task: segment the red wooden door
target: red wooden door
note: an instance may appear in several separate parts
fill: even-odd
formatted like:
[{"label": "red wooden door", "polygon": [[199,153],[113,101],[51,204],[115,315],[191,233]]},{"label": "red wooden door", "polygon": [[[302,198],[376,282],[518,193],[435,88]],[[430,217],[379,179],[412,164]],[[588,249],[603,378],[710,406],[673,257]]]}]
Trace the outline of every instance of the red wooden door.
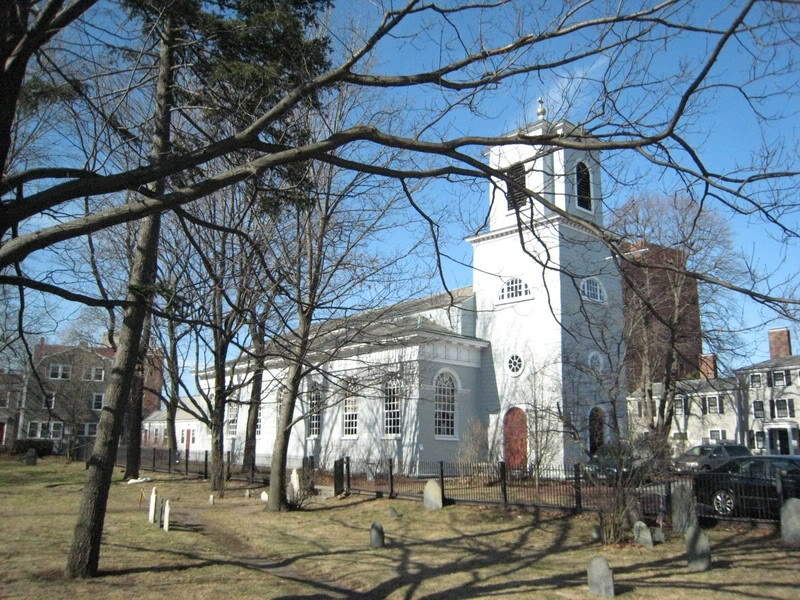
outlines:
[{"label": "red wooden door", "polygon": [[527,462],[527,449],[528,445],[527,432],[527,420],[525,412],[519,408],[515,407],[507,411],[504,420],[503,430],[504,438],[504,460],[509,468],[521,468],[526,466]]}]

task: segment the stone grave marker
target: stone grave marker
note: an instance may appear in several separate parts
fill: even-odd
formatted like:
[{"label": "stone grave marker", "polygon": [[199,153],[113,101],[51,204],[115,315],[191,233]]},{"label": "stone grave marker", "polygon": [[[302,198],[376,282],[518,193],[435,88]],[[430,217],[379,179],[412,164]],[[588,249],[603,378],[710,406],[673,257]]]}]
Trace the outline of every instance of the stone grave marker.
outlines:
[{"label": "stone grave marker", "polygon": [[170,523],[170,503],[169,499],[167,499],[164,506],[163,527],[164,531],[169,533]]},{"label": "stone grave marker", "polygon": [[800,547],[800,499],[796,498],[790,498],[786,500],[781,508],[780,515],[781,535],[784,545],[791,547]]},{"label": "stone grave marker", "polygon": [[436,480],[431,479],[425,485],[423,494],[424,508],[427,510],[435,510],[443,508],[443,496],[441,488]]},{"label": "stone grave marker", "polygon": [[689,570],[698,572],[708,570],[711,566],[711,548],[709,539],[699,526],[692,526],[686,531],[685,535],[686,553]]},{"label": "stone grave marker", "polygon": [[212,493],[209,497],[209,504],[213,506],[215,502],[215,498],[213,494]]},{"label": "stone grave marker", "polygon": [[591,538],[593,542],[602,542],[603,538],[602,532],[602,528],[598,525],[593,525],[591,532]]},{"label": "stone grave marker", "polygon": [[148,524],[155,524],[156,502],[158,497],[157,488],[153,487],[151,492],[149,508],[148,517]]},{"label": "stone grave marker", "polygon": [[693,491],[689,485],[685,484],[675,484],[672,489],[671,503],[672,507],[671,513],[671,523],[673,531],[678,532],[686,532],[691,526],[697,526],[698,522],[696,503]]},{"label": "stone grave marker", "polygon": [[589,590],[591,595],[599,597],[615,597],[613,573],[606,558],[601,556],[596,556],[590,561],[587,572]]},{"label": "stone grave marker", "polygon": [[37,452],[35,448],[29,447],[24,457],[25,465],[32,466],[37,465],[38,457]]},{"label": "stone grave marker", "polygon": [[266,491],[262,491],[260,498],[262,502],[267,503],[268,501],[268,494]]},{"label": "stone grave marker", "polygon": [[293,469],[290,476],[290,480],[287,489],[287,495],[289,500],[292,501],[296,500],[300,495],[300,477],[299,473],[297,469]]},{"label": "stone grave marker", "polygon": [[664,531],[662,527],[658,526],[651,529],[652,539],[653,543],[657,544],[661,544],[665,543],[665,535]]},{"label": "stone grave marker", "polygon": [[649,548],[653,548],[653,538],[650,529],[647,524],[641,521],[637,521],[634,525],[633,532],[634,541],[637,545]]},{"label": "stone grave marker", "polygon": [[392,518],[398,518],[400,517],[400,513],[392,506],[390,506],[387,510],[387,515]]},{"label": "stone grave marker", "polygon": [[249,488],[244,491],[244,497],[246,498],[250,498],[251,496],[251,491]]},{"label": "stone grave marker", "polygon": [[370,546],[373,548],[381,548],[385,546],[385,541],[384,530],[381,524],[377,522],[373,522],[370,529]]}]

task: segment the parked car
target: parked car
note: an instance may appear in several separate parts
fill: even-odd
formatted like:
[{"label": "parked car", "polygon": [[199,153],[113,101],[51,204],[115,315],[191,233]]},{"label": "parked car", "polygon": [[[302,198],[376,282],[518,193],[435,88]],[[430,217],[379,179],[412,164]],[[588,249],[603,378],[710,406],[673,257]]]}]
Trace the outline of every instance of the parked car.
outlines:
[{"label": "parked car", "polygon": [[[746,456],[733,459],[718,467],[697,473],[694,478],[694,490],[698,502],[711,508],[716,515],[724,517],[737,516],[772,519],[778,516],[780,507],[785,499],[791,497],[800,497],[800,456]],[[777,482],[780,473],[780,490]]]},{"label": "parked car", "polygon": [[719,444],[709,444],[699,445],[691,448],[682,455],[676,458],[674,462],[675,470],[679,472],[692,472],[700,470],[709,470],[721,465],[736,457],[743,457],[750,456],[751,452],[746,446],[738,444],[721,443]]}]

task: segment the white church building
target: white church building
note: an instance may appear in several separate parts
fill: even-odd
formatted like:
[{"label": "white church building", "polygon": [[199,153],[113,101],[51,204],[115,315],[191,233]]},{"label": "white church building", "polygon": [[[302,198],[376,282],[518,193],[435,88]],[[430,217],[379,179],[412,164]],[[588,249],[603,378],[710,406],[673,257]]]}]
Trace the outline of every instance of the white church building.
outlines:
[{"label": "white church building", "polygon": [[[511,143],[487,149],[489,163],[545,200],[552,208],[531,202],[527,195],[498,179],[490,186],[488,226],[468,239],[474,248],[473,285],[393,306],[381,320],[366,327],[363,340],[349,345],[307,377],[297,405],[289,450],[290,461],[312,456],[323,466],[340,457],[370,461],[392,458],[403,472],[416,473],[425,461],[452,461],[475,456],[476,447],[516,469],[537,461],[546,465],[572,464],[586,459],[587,453],[625,430],[625,385],[621,378],[623,323],[622,291],[617,265],[591,228],[604,222],[599,153]],[[267,364],[257,434],[257,454],[270,455],[275,436],[285,371],[279,361]],[[226,416],[226,448],[243,448],[250,390],[246,385],[239,392],[242,404],[230,403]],[[181,420],[177,437],[194,450],[210,448],[210,436],[200,424]],[[525,130],[533,136],[548,131],[565,136],[575,135],[576,129],[567,122],[551,123],[543,118]],[[150,440],[164,425],[157,415],[144,423]],[[235,363],[234,376],[244,383],[250,375],[246,360]]]}]

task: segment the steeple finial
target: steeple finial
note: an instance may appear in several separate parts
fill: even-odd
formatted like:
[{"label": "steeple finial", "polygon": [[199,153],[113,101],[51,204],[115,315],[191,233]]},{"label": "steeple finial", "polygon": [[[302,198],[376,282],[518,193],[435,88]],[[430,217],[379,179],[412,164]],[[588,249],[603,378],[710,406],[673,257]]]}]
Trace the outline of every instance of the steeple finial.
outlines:
[{"label": "steeple finial", "polygon": [[537,110],[537,114],[540,120],[544,120],[546,115],[546,109],[544,105],[544,99],[540,96],[537,101],[539,105]]}]

